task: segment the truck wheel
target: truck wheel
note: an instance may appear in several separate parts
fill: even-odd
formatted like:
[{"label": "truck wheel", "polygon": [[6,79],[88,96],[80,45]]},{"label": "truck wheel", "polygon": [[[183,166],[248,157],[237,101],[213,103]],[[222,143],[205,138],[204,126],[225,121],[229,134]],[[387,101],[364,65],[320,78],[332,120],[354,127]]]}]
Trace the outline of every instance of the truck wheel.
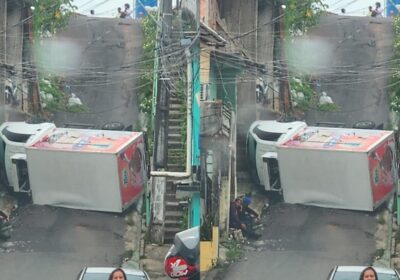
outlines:
[{"label": "truck wheel", "polygon": [[359,121],[353,124],[352,128],[361,129],[374,129],[376,125],[373,121],[367,120],[363,120],[365,121]]},{"label": "truck wheel", "polygon": [[119,122],[108,122],[110,123],[106,123],[102,126],[102,130],[116,130],[120,131],[124,130],[125,127],[123,123]]}]

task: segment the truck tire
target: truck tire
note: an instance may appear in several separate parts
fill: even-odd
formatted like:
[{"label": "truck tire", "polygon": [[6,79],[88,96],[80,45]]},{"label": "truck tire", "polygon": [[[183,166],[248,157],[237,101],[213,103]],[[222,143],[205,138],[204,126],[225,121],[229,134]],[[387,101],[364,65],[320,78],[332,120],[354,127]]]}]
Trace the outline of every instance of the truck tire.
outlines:
[{"label": "truck tire", "polygon": [[111,122],[103,124],[102,129],[103,130],[110,130],[123,131],[125,127],[123,123],[119,122]]},{"label": "truck tire", "polygon": [[352,128],[361,129],[374,129],[376,125],[373,121],[367,120],[362,120],[364,121],[359,121],[353,124]]}]

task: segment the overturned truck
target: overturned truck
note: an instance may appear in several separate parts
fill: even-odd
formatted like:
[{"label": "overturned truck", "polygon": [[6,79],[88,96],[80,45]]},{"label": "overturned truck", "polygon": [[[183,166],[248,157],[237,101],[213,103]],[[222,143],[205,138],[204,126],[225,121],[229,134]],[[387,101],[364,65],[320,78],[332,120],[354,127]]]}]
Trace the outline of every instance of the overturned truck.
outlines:
[{"label": "overturned truck", "polygon": [[[281,123],[274,121],[260,121],[253,124],[248,134],[247,149],[252,171],[256,182],[268,191],[278,191],[282,193],[284,201],[288,203],[297,203],[324,207],[357,210],[372,211],[394,193],[398,178],[395,142],[393,131],[319,127],[308,127],[304,122],[302,126],[299,122]],[[278,132],[279,125],[284,128]]]},{"label": "overturned truck", "polygon": [[93,129],[58,128],[52,123],[32,124],[21,122],[8,122],[0,126],[0,172],[4,184],[8,185],[12,191],[19,193],[24,192],[32,196],[33,204],[59,206],[71,208],[112,212],[122,212],[141,197],[147,181],[146,147],[143,133],[139,132],[97,130]]}]

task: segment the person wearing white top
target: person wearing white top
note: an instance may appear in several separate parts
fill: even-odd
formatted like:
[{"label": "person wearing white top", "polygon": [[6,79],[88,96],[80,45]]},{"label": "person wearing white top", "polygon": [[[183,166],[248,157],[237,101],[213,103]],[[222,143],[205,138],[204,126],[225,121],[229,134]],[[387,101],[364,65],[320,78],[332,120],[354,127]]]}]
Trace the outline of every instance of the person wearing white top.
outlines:
[{"label": "person wearing white top", "polygon": [[125,16],[124,18],[126,18],[133,19],[132,12],[130,8],[130,6],[127,2],[124,6],[125,8],[124,12]]},{"label": "person wearing white top", "polygon": [[383,17],[383,7],[382,9],[381,4],[380,2],[376,2],[375,5],[376,18],[377,17]]}]

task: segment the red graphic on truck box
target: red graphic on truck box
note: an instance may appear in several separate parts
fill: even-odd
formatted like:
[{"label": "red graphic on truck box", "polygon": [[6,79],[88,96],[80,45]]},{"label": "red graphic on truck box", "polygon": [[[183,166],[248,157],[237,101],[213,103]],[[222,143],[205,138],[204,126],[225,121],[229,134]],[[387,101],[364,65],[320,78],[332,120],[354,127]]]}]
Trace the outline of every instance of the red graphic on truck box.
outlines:
[{"label": "red graphic on truck box", "polygon": [[143,140],[139,140],[126,148],[126,149],[119,153],[118,160],[118,164],[120,187],[122,198],[123,205],[129,203],[141,193],[143,189],[145,181],[145,166],[143,144]]},{"label": "red graphic on truck box", "polygon": [[384,142],[371,152],[369,154],[369,162],[370,180],[372,189],[373,203],[374,205],[382,201],[388,194],[394,190],[395,167],[394,164],[394,155],[392,147],[394,147],[393,140],[388,140]]}]

